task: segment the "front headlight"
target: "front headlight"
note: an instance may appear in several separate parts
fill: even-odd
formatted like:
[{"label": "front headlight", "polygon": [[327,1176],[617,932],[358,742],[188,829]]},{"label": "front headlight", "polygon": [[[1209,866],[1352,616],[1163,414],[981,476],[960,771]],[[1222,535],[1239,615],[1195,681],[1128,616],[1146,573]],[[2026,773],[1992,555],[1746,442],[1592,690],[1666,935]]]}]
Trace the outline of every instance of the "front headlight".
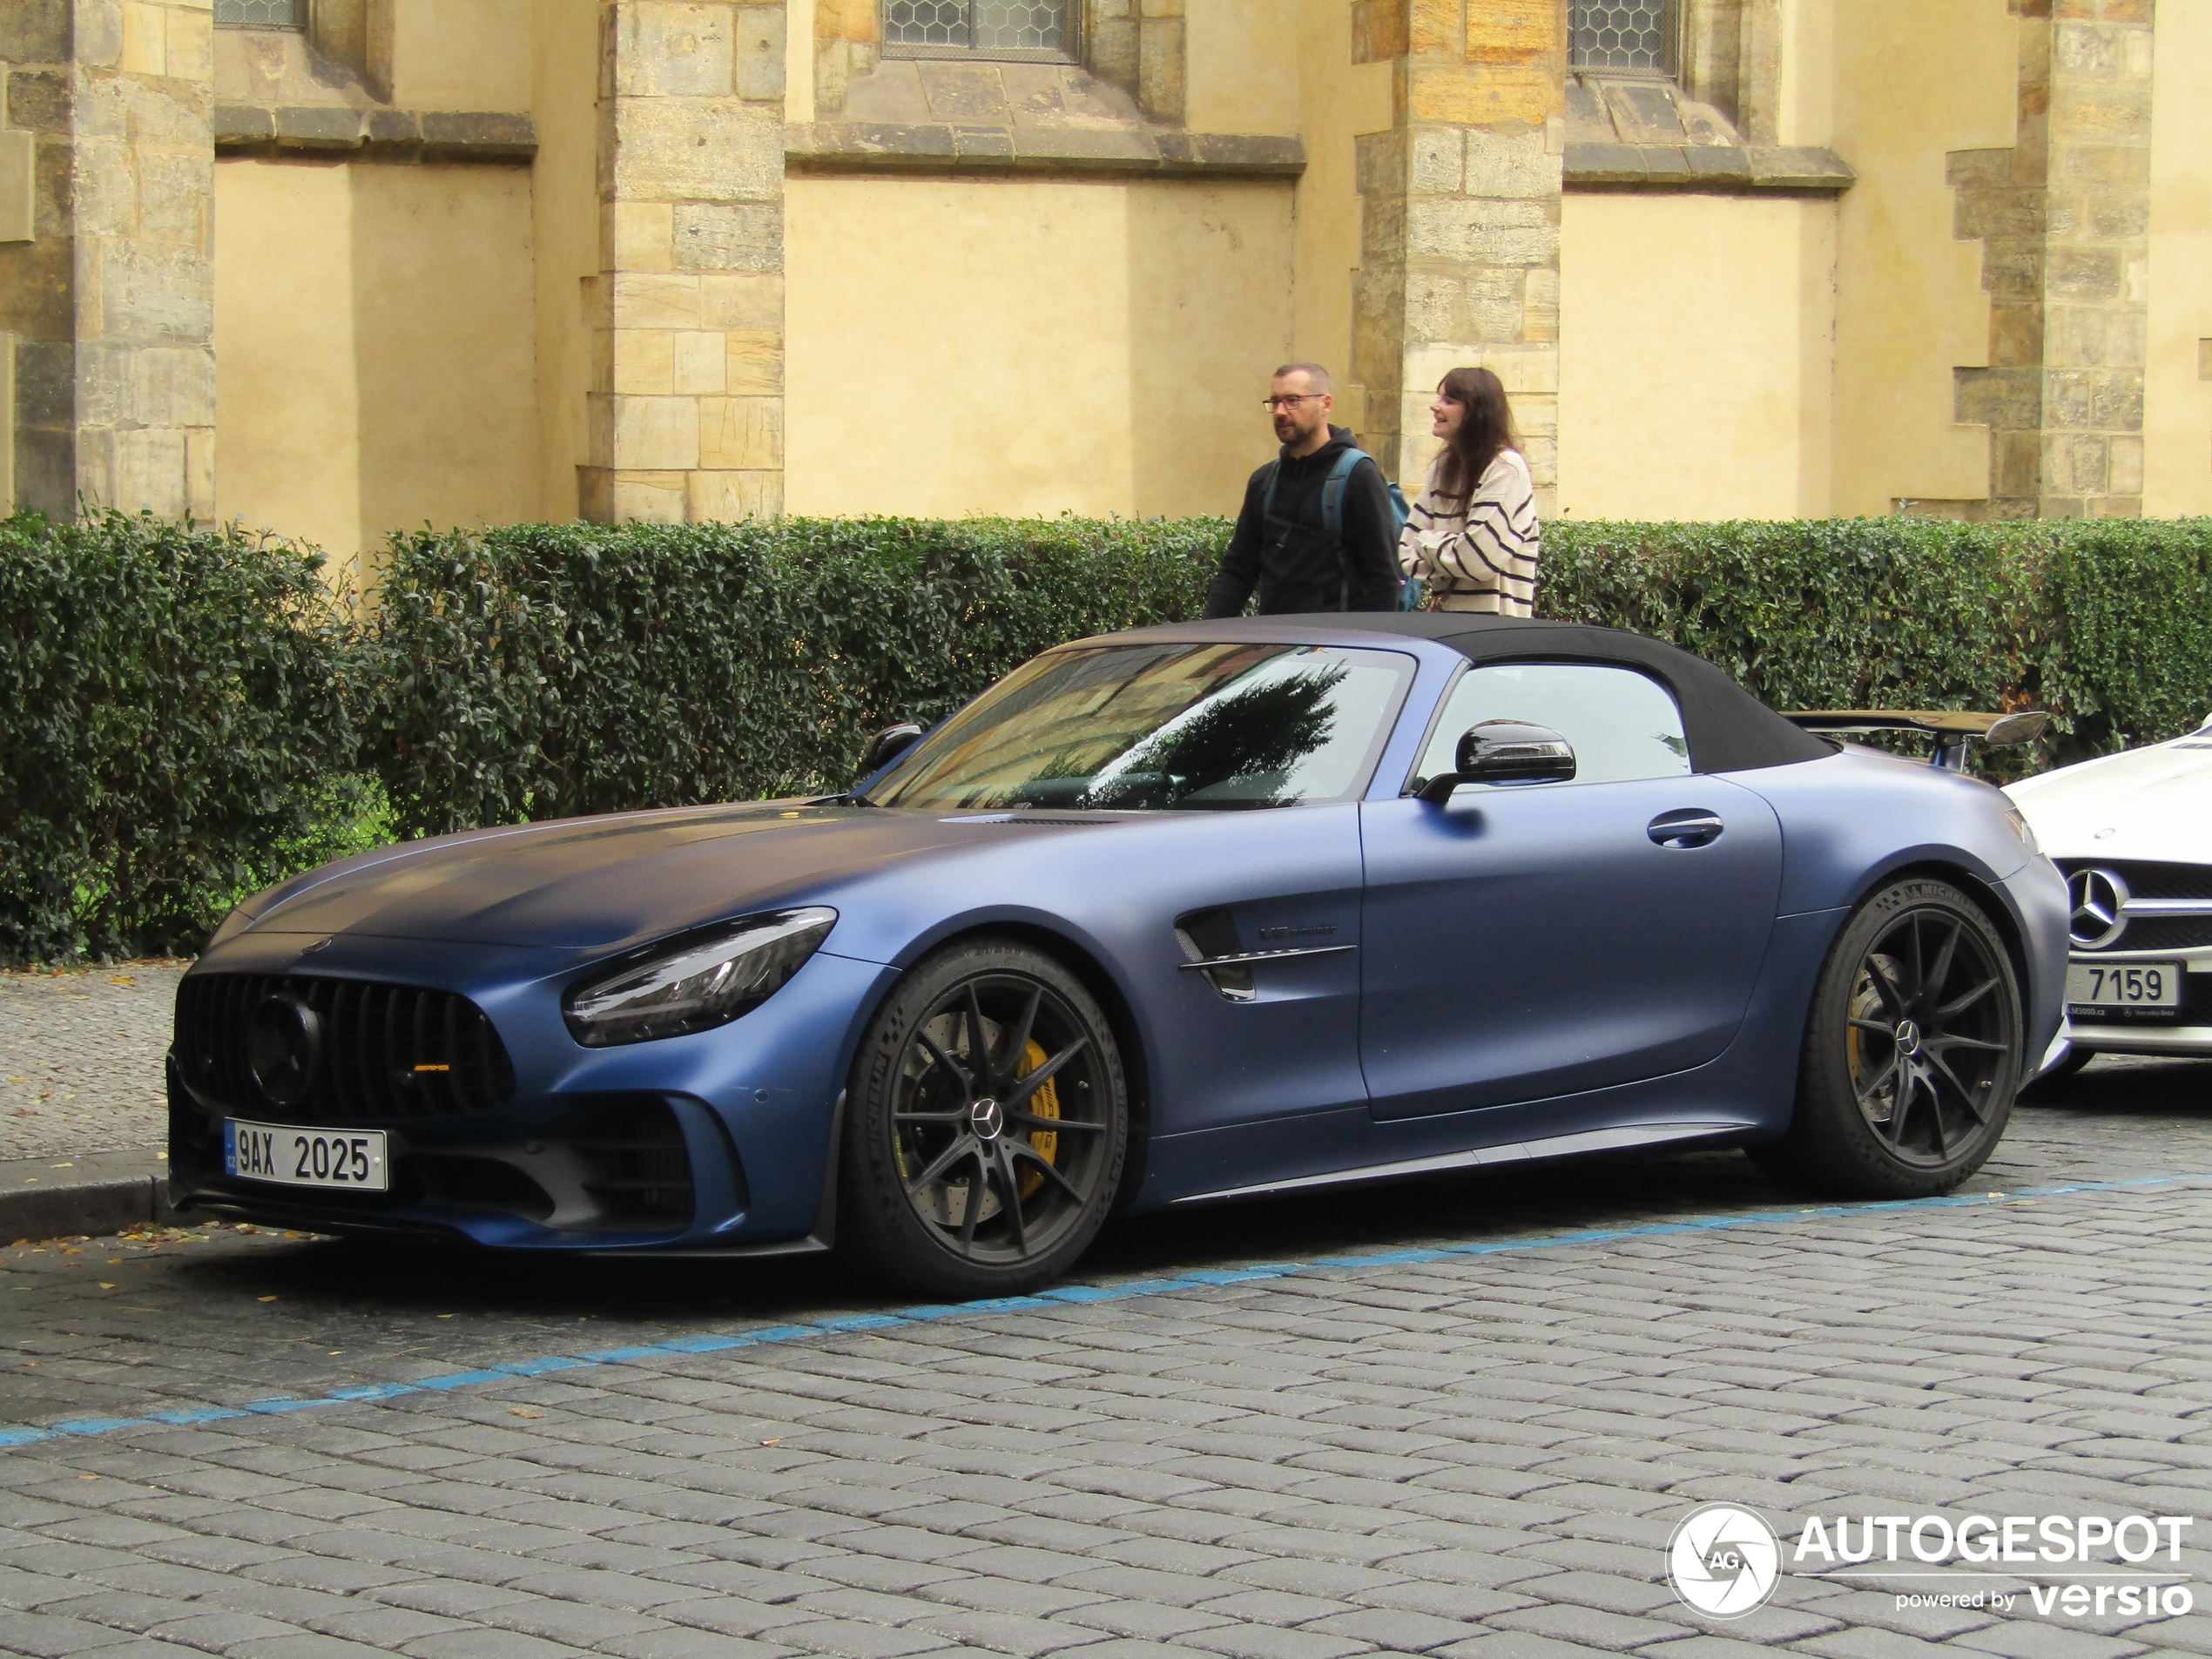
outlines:
[{"label": "front headlight", "polygon": [[2008,806],[2006,810],[2006,816],[2014,832],[2032,854],[2040,853],[2040,843],[2032,827],[2023,814],[2015,807]]},{"label": "front headlight", "polygon": [[817,907],[765,913],[664,940],[619,959],[611,971],[577,987],[564,998],[563,1016],[576,1041],[586,1047],[614,1046],[689,1034],[727,1023],[764,1002],[787,981],[822,944],[838,918],[834,909]]}]

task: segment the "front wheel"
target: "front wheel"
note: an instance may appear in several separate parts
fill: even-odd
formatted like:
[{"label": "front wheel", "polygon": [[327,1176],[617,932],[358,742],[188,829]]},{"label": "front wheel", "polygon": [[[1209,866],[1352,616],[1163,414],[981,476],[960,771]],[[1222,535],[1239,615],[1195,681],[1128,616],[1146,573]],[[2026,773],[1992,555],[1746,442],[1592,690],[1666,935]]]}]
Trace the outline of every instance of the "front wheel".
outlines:
[{"label": "front wheel", "polygon": [[985,940],[954,947],[921,962],[894,989],[867,1028],[848,1089],[840,1197],[840,1248],[863,1271],[927,1294],[963,1298],[1018,1294],[1062,1273],[1086,1248],[1106,1218],[1123,1169],[1128,1136],[1127,1083],[1109,1020],[1082,983],[1055,960],[1017,941]]},{"label": "front wheel", "polygon": [[1927,878],[1896,881],[1866,900],[1845,925],[1831,950],[1816,988],[1801,1055],[1796,1111],[1783,1141],[1750,1150],[1763,1169],[1792,1182],[1841,1195],[1892,1198],[1926,1197],[1952,1190],[1982,1165],[2003,1134],[2022,1071],[2020,995],[2011,957],[1986,914],[1955,887]]}]

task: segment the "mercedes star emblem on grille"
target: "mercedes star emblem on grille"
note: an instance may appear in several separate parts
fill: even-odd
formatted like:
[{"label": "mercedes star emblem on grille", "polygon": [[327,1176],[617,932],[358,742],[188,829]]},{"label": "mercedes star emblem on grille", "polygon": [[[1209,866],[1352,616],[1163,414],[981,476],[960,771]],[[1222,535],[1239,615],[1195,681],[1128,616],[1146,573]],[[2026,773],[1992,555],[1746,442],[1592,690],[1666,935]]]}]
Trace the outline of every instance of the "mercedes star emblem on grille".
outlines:
[{"label": "mercedes star emblem on grille", "polygon": [[2101,867],[2077,872],[2068,880],[2071,909],[2069,935],[2074,946],[2091,950],[2104,948],[2118,940],[2128,926],[2125,910],[2130,896],[2127,883],[2118,873]]},{"label": "mercedes star emblem on grille", "polygon": [[266,998],[253,1013],[247,1028],[248,1067],[263,1096],[276,1107],[292,1109],[305,1103],[312,1096],[322,1058],[322,1022],[319,1015],[293,996],[280,994]]}]

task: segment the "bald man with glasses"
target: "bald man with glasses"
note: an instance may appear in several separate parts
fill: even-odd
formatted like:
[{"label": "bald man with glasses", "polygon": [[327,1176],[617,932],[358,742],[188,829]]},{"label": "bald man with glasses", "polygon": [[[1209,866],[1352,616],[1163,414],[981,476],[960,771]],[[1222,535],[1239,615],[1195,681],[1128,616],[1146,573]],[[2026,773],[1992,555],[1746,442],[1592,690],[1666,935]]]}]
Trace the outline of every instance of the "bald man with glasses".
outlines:
[{"label": "bald man with glasses", "polygon": [[1209,590],[1204,614],[1210,619],[1240,616],[1257,587],[1259,615],[1395,610],[1402,580],[1396,551],[1397,523],[1383,475],[1372,458],[1360,455],[1342,482],[1339,534],[1333,533],[1324,502],[1331,475],[1356,447],[1350,431],[1328,423],[1333,403],[1329,374],[1318,364],[1294,361],[1275,371],[1266,403],[1281,449],[1279,456],[1251,475],[1230,546]]}]

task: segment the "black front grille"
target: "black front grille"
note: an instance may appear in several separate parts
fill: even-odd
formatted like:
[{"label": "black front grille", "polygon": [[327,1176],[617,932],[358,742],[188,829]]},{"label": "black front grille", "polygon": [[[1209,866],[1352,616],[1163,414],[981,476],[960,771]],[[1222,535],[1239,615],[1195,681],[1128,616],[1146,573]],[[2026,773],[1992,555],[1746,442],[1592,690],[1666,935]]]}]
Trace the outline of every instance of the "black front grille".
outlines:
[{"label": "black front grille", "polygon": [[581,1184],[610,1219],[673,1224],[689,1223],[694,1211],[694,1189],[687,1148],[677,1115],[666,1102],[650,1096],[611,1100],[583,1110],[569,1120],[562,1132],[583,1157],[589,1171]]},{"label": "black front grille", "polygon": [[[2060,868],[2070,879],[2082,870],[2101,869],[2117,874],[2126,884],[2132,899],[2212,901],[2212,865],[2142,861],[2103,861],[2092,859],[2060,860]],[[2131,916],[2121,935],[2099,949],[2104,952],[2133,952],[2195,949],[2212,946],[2212,916]]]},{"label": "black front grille", "polygon": [[[174,1035],[179,1063],[198,1092],[233,1109],[288,1122],[322,1123],[442,1116],[489,1109],[513,1096],[516,1078],[509,1055],[489,1019],[468,999],[445,992],[379,982],[308,976],[210,974],[189,976],[179,986]],[[294,997],[320,1017],[323,1055],[308,1099],[289,1110],[270,1104],[253,1081],[247,1060],[247,1026],[256,1008],[280,993]]]}]

